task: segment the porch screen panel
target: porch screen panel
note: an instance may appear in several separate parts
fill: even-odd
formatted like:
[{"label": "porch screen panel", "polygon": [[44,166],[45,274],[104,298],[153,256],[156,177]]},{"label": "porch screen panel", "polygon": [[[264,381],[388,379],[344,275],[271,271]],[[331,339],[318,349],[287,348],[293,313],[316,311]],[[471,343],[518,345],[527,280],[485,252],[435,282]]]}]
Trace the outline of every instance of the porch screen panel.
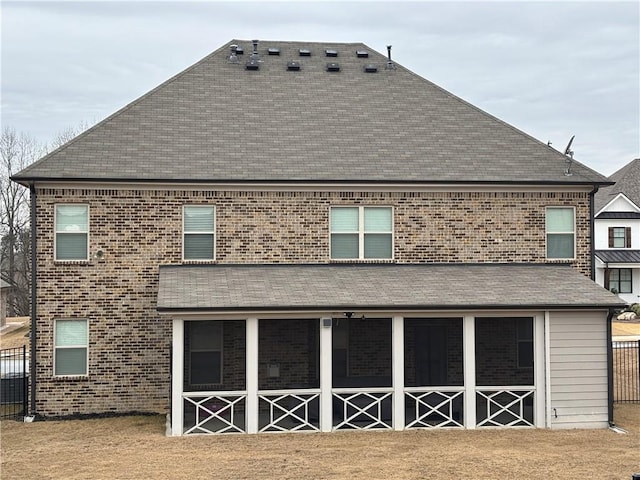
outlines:
[{"label": "porch screen panel", "polygon": [[259,360],[258,381],[260,390],[304,389],[319,388],[319,319],[259,319],[259,345],[258,352]]},{"label": "porch screen panel", "polygon": [[508,317],[488,318],[482,317],[475,319],[476,357],[476,385],[481,386],[534,385],[533,352],[533,317]]},{"label": "porch screen panel", "polygon": [[246,369],[245,353],[246,349],[246,334],[245,321],[241,320],[235,321],[219,320],[221,321],[191,321],[185,322],[185,341],[184,354],[185,358],[184,391],[199,391],[244,390],[246,383],[245,373]]},{"label": "porch screen panel", "polygon": [[405,355],[405,385],[411,387],[426,386],[430,387],[443,386],[464,386],[463,357],[463,320],[459,318],[431,318],[427,319],[411,318],[406,318],[404,335]]}]

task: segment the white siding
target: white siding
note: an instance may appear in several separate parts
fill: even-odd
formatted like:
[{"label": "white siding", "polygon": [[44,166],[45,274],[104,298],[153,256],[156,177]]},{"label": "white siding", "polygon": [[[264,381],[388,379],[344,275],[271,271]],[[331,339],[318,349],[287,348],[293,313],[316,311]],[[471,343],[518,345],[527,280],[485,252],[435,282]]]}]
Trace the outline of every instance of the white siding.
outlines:
[{"label": "white siding", "polygon": [[606,323],[607,311],[599,312],[550,312],[550,328],[551,428],[606,428],[608,424],[608,397]]}]

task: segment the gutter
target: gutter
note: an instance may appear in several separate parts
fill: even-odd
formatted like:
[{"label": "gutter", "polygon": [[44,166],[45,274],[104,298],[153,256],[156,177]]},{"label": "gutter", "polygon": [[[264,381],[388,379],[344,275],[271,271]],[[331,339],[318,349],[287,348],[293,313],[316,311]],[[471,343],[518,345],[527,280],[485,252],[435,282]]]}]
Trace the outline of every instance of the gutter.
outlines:
[{"label": "gutter", "polygon": [[589,195],[589,207],[590,223],[589,221],[590,229],[590,276],[593,281],[597,280],[596,279],[595,264],[595,220],[594,216],[595,202],[595,195],[599,189],[599,185],[594,185],[593,189]]},{"label": "gutter", "polygon": [[31,384],[29,413],[32,420],[36,412],[36,386],[37,382],[36,373],[36,363],[37,351],[36,347],[37,327],[37,227],[36,204],[37,196],[35,187],[32,181],[29,186],[31,200],[30,205],[31,227],[31,313],[30,344],[30,378]]},{"label": "gutter", "polygon": [[607,319],[607,334],[606,338],[607,346],[607,366],[608,388],[607,387],[608,395],[608,421],[610,428],[616,428],[614,421],[613,400],[614,402],[613,387],[613,356],[612,333],[612,320],[615,314],[615,310],[610,307]]}]

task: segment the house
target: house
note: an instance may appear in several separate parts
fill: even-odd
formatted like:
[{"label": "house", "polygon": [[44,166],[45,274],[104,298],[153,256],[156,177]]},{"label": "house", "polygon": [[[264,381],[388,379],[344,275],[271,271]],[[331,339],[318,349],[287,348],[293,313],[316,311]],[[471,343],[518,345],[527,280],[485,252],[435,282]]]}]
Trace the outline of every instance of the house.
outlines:
[{"label": "house", "polygon": [[4,280],[0,279],[0,327],[5,326],[7,313],[7,305],[9,292],[12,286]]},{"label": "house", "polygon": [[595,197],[595,235],[594,239],[596,259],[595,268],[597,283],[618,294],[620,298],[629,304],[640,303],[640,158],[632,161],[613,174],[609,179],[616,184],[600,188]]},{"label": "house", "polygon": [[610,180],[562,154],[426,80],[363,44],[232,41],[13,177],[31,190],[34,212],[37,306],[33,321],[38,332],[31,413],[46,416],[142,411],[171,413],[171,434],[431,428],[536,427],[551,428],[606,427],[611,420],[609,322],[621,300],[592,281],[591,211],[596,190]]}]

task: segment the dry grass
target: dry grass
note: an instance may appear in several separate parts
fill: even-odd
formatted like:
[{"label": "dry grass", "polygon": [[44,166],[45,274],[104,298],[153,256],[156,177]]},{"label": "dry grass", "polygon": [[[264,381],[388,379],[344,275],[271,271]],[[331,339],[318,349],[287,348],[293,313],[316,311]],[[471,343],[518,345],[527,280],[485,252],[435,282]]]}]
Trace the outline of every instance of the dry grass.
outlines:
[{"label": "dry grass", "polygon": [[635,335],[640,335],[640,320],[635,322],[612,322],[612,335],[616,336]]},{"label": "dry grass", "polygon": [[[0,479],[257,479],[447,479],[452,478],[503,479],[629,479],[633,473],[640,473],[640,405],[615,405],[615,423],[629,431],[625,436],[606,430],[497,430],[457,431],[357,432],[326,434],[277,434],[166,438],[164,418],[160,416],[38,422],[27,424],[11,421],[0,421],[1,462]],[[4,340],[15,341],[20,346],[26,332],[15,331],[2,336],[2,348],[10,348]],[[637,328],[640,335],[640,324],[625,324]]]},{"label": "dry grass", "polygon": [[608,430],[583,430],[561,431],[540,430],[428,431],[421,430],[402,432],[358,432],[323,434],[276,434],[184,437],[170,438],[164,436],[164,417],[127,417],[104,419],[38,422],[27,424],[10,421],[2,421],[2,479],[41,479],[273,479],[408,479],[445,478],[503,479],[515,478],[538,479],[627,479],[640,470],[640,405],[616,405],[616,422],[630,431],[625,436]]}]

